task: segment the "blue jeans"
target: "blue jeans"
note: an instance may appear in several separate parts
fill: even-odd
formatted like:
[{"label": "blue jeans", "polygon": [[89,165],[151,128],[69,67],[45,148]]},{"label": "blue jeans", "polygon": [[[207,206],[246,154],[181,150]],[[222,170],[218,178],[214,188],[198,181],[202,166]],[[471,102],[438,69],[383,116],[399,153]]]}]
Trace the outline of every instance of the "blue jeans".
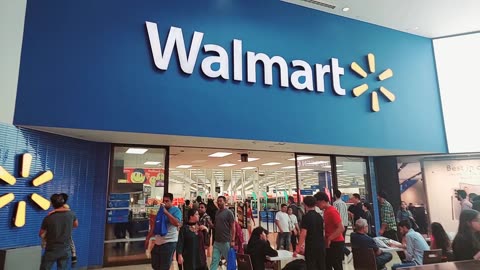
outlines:
[{"label": "blue jeans", "polygon": [[230,243],[228,242],[214,242],[213,248],[212,261],[210,266],[210,270],[217,270],[220,261],[222,256],[226,259],[228,258],[228,254],[230,247]]},{"label": "blue jeans", "polygon": [[151,264],[153,269],[156,270],[169,270],[172,263],[174,253],[176,248],[177,242],[167,242],[167,243],[160,245],[155,245],[151,252]]},{"label": "blue jeans", "polygon": [[53,266],[56,262],[57,266],[57,270],[65,270],[69,269],[68,267],[68,263],[71,256],[71,252],[69,251],[45,251],[44,255],[42,257],[41,263],[40,270],[48,270],[52,269]]},{"label": "blue jeans", "polygon": [[414,262],[403,262],[405,263],[397,264],[396,264],[392,266],[392,270],[395,270],[401,268],[414,266],[418,265]]},{"label": "blue jeans", "polygon": [[376,260],[377,268],[379,269],[383,269],[387,263],[391,261],[393,256],[392,255],[390,252],[381,252],[383,253],[378,256],[376,256]]},{"label": "blue jeans", "polygon": [[283,249],[285,250],[289,250],[290,248],[290,244],[291,236],[290,232],[282,232],[284,233],[279,232],[277,236],[277,250]]}]

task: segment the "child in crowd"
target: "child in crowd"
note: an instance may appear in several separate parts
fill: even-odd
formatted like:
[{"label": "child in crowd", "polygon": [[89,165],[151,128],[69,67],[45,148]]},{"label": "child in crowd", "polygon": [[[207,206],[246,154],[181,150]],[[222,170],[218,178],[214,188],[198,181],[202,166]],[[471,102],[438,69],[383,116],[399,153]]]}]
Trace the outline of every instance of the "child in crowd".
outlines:
[{"label": "child in crowd", "polygon": [[[65,193],[61,193],[65,203],[63,207],[64,208],[56,209],[48,213],[48,215],[50,215],[56,212],[63,211],[70,211],[70,208],[68,204],[67,205],[68,195]],[[72,256],[72,263],[73,265],[77,263],[78,259],[77,260],[76,248],[74,243],[73,238],[70,238],[70,245]],[[46,231],[41,234],[42,243],[41,244],[42,248],[45,248],[46,246],[46,237],[47,231]]]}]

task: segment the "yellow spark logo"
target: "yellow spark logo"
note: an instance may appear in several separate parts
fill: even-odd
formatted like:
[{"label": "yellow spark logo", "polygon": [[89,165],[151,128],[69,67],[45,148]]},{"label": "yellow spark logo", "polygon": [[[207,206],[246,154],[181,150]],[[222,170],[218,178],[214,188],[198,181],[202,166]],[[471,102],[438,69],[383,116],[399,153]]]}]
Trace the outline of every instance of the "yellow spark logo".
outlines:
[{"label": "yellow spark logo", "polygon": [[[14,225],[17,227],[22,227],[25,225],[26,213],[26,201],[19,201],[17,205],[14,221]],[[21,170],[20,174],[21,178],[29,177],[32,159],[32,155],[27,153],[22,155],[21,164]],[[53,179],[53,174],[49,169],[32,180],[32,185],[37,187],[46,183]],[[44,210],[47,210],[50,206],[50,201],[46,199],[40,195],[36,193],[32,193],[30,196],[31,200]],[[10,185],[15,185],[17,179],[8,172],[2,167],[0,165],[0,179]],[[8,204],[15,199],[15,195],[11,192],[0,197],[0,208],[2,208]]]},{"label": "yellow spark logo", "polygon": [[[380,111],[380,106],[378,98],[378,93],[374,90],[371,95],[371,109],[374,113]],[[395,95],[383,86],[382,85],[379,89],[380,93],[390,102],[395,102]],[[350,66],[352,70],[360,76],[364,78],[368,76],[367,72],[362,69],[362,67],[355,62],[352,62],[351,66]],[[355,97],[359,97],[367,91],[369,87],[365,82],[364,84],[358,86],[353,89],[353,94]],[[375,73],[375,57],[371,52],[367,55],[369,70],[371,74]],[[378,77],[378,81],[383,81],[389,78],[393,77],[393,71],[389,68],[381,73]]]}]

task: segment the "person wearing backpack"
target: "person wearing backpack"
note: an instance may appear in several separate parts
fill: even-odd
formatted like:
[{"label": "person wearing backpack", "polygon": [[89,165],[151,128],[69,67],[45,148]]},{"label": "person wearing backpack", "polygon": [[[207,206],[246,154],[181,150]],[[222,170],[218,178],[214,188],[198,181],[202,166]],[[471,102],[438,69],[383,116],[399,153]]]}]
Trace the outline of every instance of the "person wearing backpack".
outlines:
[{"label": "person wearing backpack", "polygon": [[171,266],[178,239],[178,227],[180,227],[182,222],[182,214],[180,208],[172,206],[173,198],[173,193],[166,193],[163,198],[163,202],[156,218],[153,230],[155,237],[155,244],[151,252],[151,265],[154,270],[169,270]]}]

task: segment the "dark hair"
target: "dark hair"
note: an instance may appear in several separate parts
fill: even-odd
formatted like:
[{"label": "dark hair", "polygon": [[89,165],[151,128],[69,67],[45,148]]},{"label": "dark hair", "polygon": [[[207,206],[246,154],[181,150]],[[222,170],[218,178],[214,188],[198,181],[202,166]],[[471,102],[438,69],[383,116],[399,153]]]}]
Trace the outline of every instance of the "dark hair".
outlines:
[{"label": "dark hair", "polygon": [[466,199],[467,195],[468,194],[464,191],[466,190],[457,190],[456,193],[457,191],[457,196],[463,199]]},{"label": "dark hair", "polygon": [[251,236],[248,243],[249,246],[255,242],[256,241],[260,239],[260,235],[264,232],[267,234],[268,233],[263,227],[259,226],[252,230]]},{"label": "dark hair", "polygon": [[224,199],[222,200],[226,201],[226,197],[224,196],[218,196],[217,200],[218,199]]},{"label": "dark hair", "polygon": [[388,198],[387,197],[386,193],[383,191],[379,191],[377,194],[378,196],[384,199]]},{"label": "dark hair", "polygon": [[366,202],[364,202],[363,205],[364,206],[370,211],[371,211],[372,207],[370,203]]},{"label": "dark hair", "polygon": [[406,227],[407,229],[411,229],[411,225],[409,220],[403,220],[398,223],[398,227]]},{"label": "dark hair", "polygon": [[190,218],[190,217],[194,216],[197,211],[197,210],[192,208],[188,210],[187,213],[187,220],[184,222],[188,222]]},{"label": "dark hair", "polygon": [[472,198],[472,200],[477,197],[479,196],[475,193],[470,193],[469,196],[471,200]]},{"label": "dark hair", "polygon": [[171,193],[165,193],[163,197],[164,198],[169,198],[172,202],[173,200],[173,194]]},{"label": "dark hair", "polygon": [[436,246],[436,248],[442,249],[443,253],[446,254],[446,253],[450,248],[450,240],[442,225],[441,224],[437,222],[433,222],[431,225],[431,229],[432,235],[435,240]]},{"label": "dark hair", "polygon": [[472,199],[473,202],[478,201],[480,201],[480,196],[477,196]]},{"label": "dark hair", "polygon": [[187,199],[185,202],[185,205],[189,206],[190,204],[190,200]]},{"label": "dark hair", "polygon": [[62,208],[65,203],[64,197],[60,194],[53,194],[50,199],[52,205],[54,209]]},{"label": "dark hair", "polygon": [[60,193],[60,194],[63,198],[64,199],[64,203],[67,203],[68,198],[69,198],[68,194],[64,193]]},{"label": "dark hair", "polygon": [[474,249],[479,249],[480,247],[480,242],[478,238],[476,233],[472,230],[471,226],[469,223],[478,218],[479,214],[479,212],[475,210],[471,210],[467,209],[462,211],[459,218],[459,224],[458,231],[454,240],[454,244],[453,244],[455,247],[455,242],[461,241],[465,241],[465,239],[471,239],[473,245],[472,245]]},{"label": "dark hair", "polygon": [[359,194],[358,193],[355,193],[351,195],[359,200],[361,200],[361,198]]},{"label": "dark hair", "polygon": [[294,201],[295,203],[294,198],[293,196],[289,196],[288,199],[288,201],[293,203]]},{"label": "dark hair", "polygon": [[285,204],[281,204],[281,208],[286,207],[288,206]]},{"label": "dark hair", "polygon": [[203,205],[206,209],[207,208],[207,204],[203,203],[205,202],[200,202],[199,205],[199,207]]},{"label": "dark hair", "polygon": [[314,196],[314,199],[315,197],[316,201],[320,201],[329,202],[329,198],[327,194],[324,192],[317,192]]},{"label": "dark hair", "polygon": [[334,194],[336,198],[340,198],[342,194],[342,192],[341,191],[337,189],[337,190],[334,191]]},{"label": "dark hair", "polygon": [[310,208],[315,206],[316,202],[316,199],[312,196],[306,196],[303,201],[306,206],[310,207]]},{"label": "dark hair", "polygon": [[479,200],[473,200],[472,205],[472,209],[478,211],[480,211],[480,196],[475,197],[478,198],[479,198]]},{"label": "dark hair", "polygon": [[201,196],[197,196],[196,201],[200,203],[201,201],[202,203],[202,197]]}]

